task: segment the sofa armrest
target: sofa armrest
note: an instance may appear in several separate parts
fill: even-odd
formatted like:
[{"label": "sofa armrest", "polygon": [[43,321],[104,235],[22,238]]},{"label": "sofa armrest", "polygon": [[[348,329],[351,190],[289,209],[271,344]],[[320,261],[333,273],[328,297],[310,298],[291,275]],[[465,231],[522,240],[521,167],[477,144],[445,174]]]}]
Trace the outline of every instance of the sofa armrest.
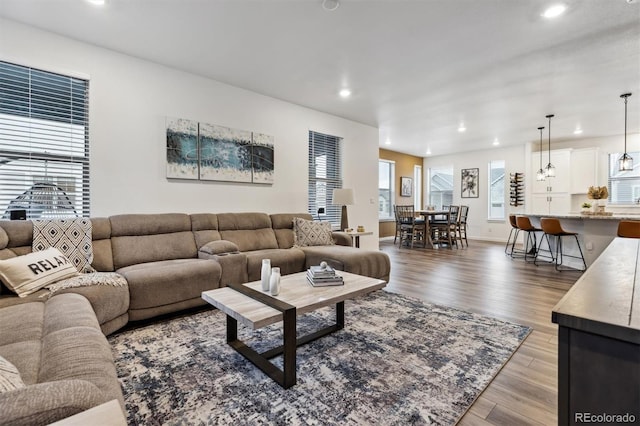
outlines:
[{"label": "sofa armrest", "polygon": [[0,424],[23,425],[45,425],[65,418],[106,402],[104,394],[93,384],[84,380],[62,380],[58,381],[45,382],[6,392],[0,394]]},{"label": "sofa armrest", "polygon": [[347,246],[351,247],[352,245],[352,237],[346,233],[344,232],[338,231],[336,232],[332,232],[332,235],[334,242],[336,245]]},{"label": "sofa armrest", "polygon": [[217,241],[212,241],[202,246],[198,251],[210,255],[217,255],[225,253],[235,253],[239,252],[238,246],[234,243],[230,241],[224,240],[215,240]]}]

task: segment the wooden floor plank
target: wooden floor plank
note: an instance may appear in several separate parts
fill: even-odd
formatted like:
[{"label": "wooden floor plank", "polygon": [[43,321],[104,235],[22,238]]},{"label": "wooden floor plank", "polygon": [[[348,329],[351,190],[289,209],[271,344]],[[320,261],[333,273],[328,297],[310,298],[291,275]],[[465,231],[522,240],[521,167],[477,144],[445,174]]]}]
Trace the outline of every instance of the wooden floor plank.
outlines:
[{"label": "wooden floor plank", "polygon": [[532,332],[459,423],[461,425],[493,425],[538,424],[551,425],[557,423],[557,326],[551,323],[551,310],[580,276],[580,272],[560,273],[547,266],[537,266],[504,255],[504,244],[472,241],[467,249],[446,249],[399,248],[390,240],[381,240],[380,247],[391,259],[391,276],[387,289],[434,303],[478,313],[531,327]]}]

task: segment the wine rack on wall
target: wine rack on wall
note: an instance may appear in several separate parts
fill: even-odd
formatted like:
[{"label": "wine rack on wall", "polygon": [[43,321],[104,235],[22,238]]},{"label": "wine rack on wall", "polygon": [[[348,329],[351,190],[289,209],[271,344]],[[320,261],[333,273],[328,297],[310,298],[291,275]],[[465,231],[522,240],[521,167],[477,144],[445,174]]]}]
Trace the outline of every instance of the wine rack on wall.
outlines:
[{"label": "wine rack on wall", "polygon": [[516,207],[524,205],[524,173],[520,173],[516,172],[510,174],[510,205]]}]

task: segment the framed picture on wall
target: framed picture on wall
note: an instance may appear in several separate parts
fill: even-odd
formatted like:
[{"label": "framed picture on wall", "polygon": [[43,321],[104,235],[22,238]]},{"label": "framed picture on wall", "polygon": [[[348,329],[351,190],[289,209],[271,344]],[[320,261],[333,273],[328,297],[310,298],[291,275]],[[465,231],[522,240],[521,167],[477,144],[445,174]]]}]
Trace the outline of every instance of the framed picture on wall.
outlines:
[{"label": "framed picture on wall", "polygon": [[479,198],[478,178],[479,180],[479,168],[472,168],[468,169],[461,169],[461,198]]},{"label": "framed picture on wall", "polygon": [[403,177],[405,176],[401,177],[401,196],[404,197],[411,197],[412,195],[412,178],[410,177]]}]

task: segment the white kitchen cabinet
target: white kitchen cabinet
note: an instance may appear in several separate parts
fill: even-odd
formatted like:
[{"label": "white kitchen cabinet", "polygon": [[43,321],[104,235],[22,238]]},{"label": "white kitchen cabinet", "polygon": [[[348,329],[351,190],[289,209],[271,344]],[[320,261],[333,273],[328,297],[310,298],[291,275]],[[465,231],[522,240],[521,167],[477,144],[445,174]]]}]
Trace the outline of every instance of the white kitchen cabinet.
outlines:
[{"label": "white kitchen cabinet", "polygon": [[[535,214],[563,214],[568,213],[571,209],[571,200],[570,196],[571,182],[571,156],[572,150],[551,150],[551,162],[555,167],[556,173],[555,177],[547,178],[543,181],[536,181],[536,173],[540,166],[540,153],[533,153],[532,158],[533,177],[529,179],[532,183],[532,196],[531,205],[528,210]],[[542,165],[543,170],[549,162],[549,156],[548,151],[542,151]]]},{"label": "white kitchen cabinet", "polygon": [[588,190],[589,186],[593,186],[597,185],[598,167],[598,156],[599,152],[598,148],[585,148],[571,151],[570,158],[570,194],[586,194]]},{"label": "white kitchen cabinet", "polygon": [[571,199],[569,193],[546,193],[544,194],[533,194],[531,205],[528,211],[533,214],[565,214],[571,211]]}]

